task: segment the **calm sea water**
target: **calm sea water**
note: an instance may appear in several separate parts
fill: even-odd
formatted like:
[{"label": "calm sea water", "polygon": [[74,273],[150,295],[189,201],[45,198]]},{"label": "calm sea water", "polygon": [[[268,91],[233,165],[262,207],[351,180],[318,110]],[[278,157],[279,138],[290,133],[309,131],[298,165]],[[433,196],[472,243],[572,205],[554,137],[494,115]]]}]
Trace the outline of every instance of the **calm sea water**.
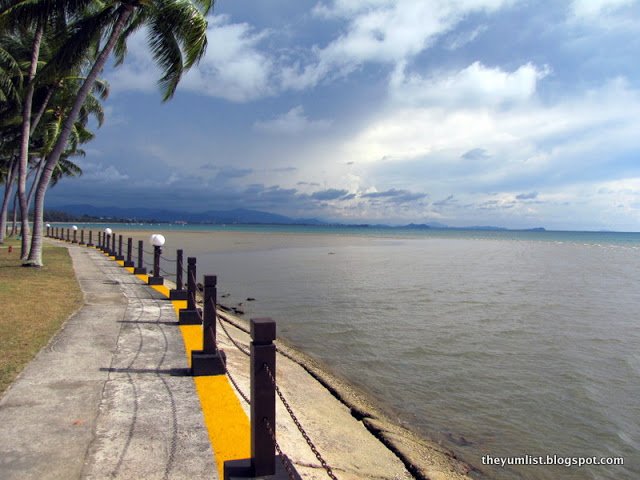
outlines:
[{"label": "calm sea water", "polygon": [[[273,316],[278,322],[279,333],[369,393],[413,429],[441,441],[492,479],[640,479],[640,234],[553,232],[388,231],[273,227],[262,227],[257,230],[350,236],[359,241],[300,248],[275,248],[237,253],[218,253],[188,252],[198,257],[199,271],[219,275],[219,294],[230,294],[221,301],[233,305],[243,301],[247,315]],[[498,456],[624,457],[625,466],[548,467],[534,466],[491,467],[482,465],[482,455]],[[173,245],[180,246],[180,229],[165,234]],[[213,231],[203,242],[216,242]],[[235,227],[245,232],[251,227]]]}]

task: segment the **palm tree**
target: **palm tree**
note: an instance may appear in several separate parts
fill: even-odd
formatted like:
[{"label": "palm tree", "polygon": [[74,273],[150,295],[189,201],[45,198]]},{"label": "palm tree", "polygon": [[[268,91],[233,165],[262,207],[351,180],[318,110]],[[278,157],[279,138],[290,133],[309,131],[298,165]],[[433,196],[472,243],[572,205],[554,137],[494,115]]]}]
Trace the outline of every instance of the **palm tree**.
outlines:
[{"label": "palm tree", "polygon": [[173,96],[184,71],[196,64],[202,57],[205,51],[207,22],[205,17],[213,5],[213,0],[126,0],[121,2],[111,2],[73,24],[70,38],[43,70],[43,77],[63,66],[78,65],[97,38],[105,36],[106,42],[95,59],[84,82],[79,89],[73,106],[64,123],[58,140],[47,158],[44,169],[37,185],[34,213],[34,229],[28,263],[35,266],[42,266],[41,246],[45,194],[55,167],[63,152],[84,101],[94,86],[97,76],[103,69],[110,55],[115,50],[117,63],[121,63],[126,53],[126,39],[142,27],[147,27],[149,45],[153,58],[164,72],[158,83],[163,91],[163,101],[169,100]]}]

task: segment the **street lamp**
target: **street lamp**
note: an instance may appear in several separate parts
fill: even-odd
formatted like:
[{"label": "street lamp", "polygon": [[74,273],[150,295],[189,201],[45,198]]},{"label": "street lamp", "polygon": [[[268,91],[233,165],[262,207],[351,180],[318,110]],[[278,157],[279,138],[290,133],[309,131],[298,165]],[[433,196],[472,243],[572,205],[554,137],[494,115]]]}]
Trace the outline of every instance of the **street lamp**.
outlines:
[{"label": "street lamp", "polygon": [[72,226],[73,234],[73,239],[72,243],[77,243],[77,233],[78,227],[75,225]]},{"label": "street lamp", "polygon": [[107,227],[104,231],[103,240],[103,246],[102,248],[103,252],[108,253],[110,252],[110,239],[113,232],[111,228]]},{"label": "street lamp", "polygon": [[163,278],[160,274],[160,257],[162,252],[161,248],[165,243],[165,237],[161,234],[152,234],[150,237],[150,242],[154,248],[154,267],[153,276],[148,277],[148,285],[163,285]]}]

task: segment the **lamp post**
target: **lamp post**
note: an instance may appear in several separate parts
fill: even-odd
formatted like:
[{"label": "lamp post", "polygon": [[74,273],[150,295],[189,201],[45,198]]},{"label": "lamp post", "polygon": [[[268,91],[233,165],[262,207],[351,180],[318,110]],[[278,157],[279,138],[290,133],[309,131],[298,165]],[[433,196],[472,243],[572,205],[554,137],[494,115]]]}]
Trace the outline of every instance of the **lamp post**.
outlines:
[{"label": "lamp post", "polygon": [[75,225],[72,226],[73,234],[73,239],[72,243],[76,244],[77,243],[77,235],[78,227]]},{"label": "lamp post", "polygon": [[111,236],[113,232],[112,229],[107,227],[104,231],[104,235],[103,240],[106,240],[102,243],[104,244],[103,249],[103,251],[107,254],[111,253],[110,252],[110,242]]},{"label": "lamp post", "polygon": [[160,256],[162,252],[161,248],[165,242],[165,237],[160,234],[152,234],[150,237],[150,242],[154,248],[154,260],[153,267],[154,265],[153,276],[148,277],[148,285],[163,285],[163,278],[160,274]]},{"label": "lamp post", "polygon": [[52,236],[50,234],[51,226],[48,222],[46,225],[47,232],[46,235],[48,237]]}]

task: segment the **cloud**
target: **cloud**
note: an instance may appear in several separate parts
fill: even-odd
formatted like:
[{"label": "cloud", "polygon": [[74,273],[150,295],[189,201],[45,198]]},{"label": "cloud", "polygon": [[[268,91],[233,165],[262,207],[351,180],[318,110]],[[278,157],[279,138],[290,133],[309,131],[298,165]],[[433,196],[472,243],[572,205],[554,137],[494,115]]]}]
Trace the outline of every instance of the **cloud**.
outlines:
[{"label": "cloud", "polygon": [[400,103],[414,105],[463,105],[467,107],[480,106],[497,106],[508,103],[524,102],[532,98],[535,93],[538,81],[546,76],[550,72],[547,67],[540,68],[530,63],[522,65],[512,72],[508,72],[498,68],[485,67],[481,62],[475,62],[462,70],[436,75],[426,78],[416,74],[407,75],[405,71],[406,67],[405,63],[400,63],[391,76],[390,85],[390,96]]},{"label": "cloud", "polygon": [[335,189],[326,189],[328,190],[319,191],[315,192],[310,195],[312,199],[319,200],[335,200],[345,196],[349,193],[347,190]]},{"label": "cloud", "polygon": [[120,172],[115,166],[111,165],[105,166],[102,162],[92,163],[85,160],[80,160],[76,162],[79,165],[83,172],[82,177],[83,180],[93,182],[108,184],[121,182],[129,179],[129,175]]},{"label": "cloud", "polygon": [[581,19],[595,19],[604,15],[613,13],[624,7],[626,7],[636,3],[636,0],[573,0],[571,3],[571,12],[574,17]]},{"label": "cloud", "polygon": [[253,27],[247,23],[231,23],[230,18],[224,14],[211,17],[207,33],[208,45],[206,53],[200,64],[186,75],[180,86],[184,89],[237,102],[244,102],[272,95],[275,91],[275,86],[272,81],[274,70],[274,61],[270,56],[259,49],[260,43],[270,35],[268,31],[254,31]]},{"label": "cloud", "polygon": [[267,121],[259,121],[254,123],[254,130],[272,134],[282,134],[293,135],[305,132],[310,132],[326,130],[332,123],[327,120],[311,120],[304,114],[304,110],[302,106],[296,106],[286,113]]},{"label": "cloud", "polygon": [[429,2],[422,0],[398,0],[393,2],[386,0],[336,0],[317,4],[313,11],[318,18],[345,21],[346,25],[344,32],[323,47],[316,46],[313,51],[316,59],[304,65],[285,66],[282,70],[282,83],[285,88],[302,89],[314,86],[327,77],[348,75],[367,62],[393,64],[407,61],[422,52],[434,43],[435,39],[451,30],[466,16],[472,13],[496,11],[510,1],[506,0],[472,0],[453,2]]},{"label": "cloud", "polygon": [[472,42],[479,36],[483,33],[489,29],[486,25],[479,25],[479,26],[469,31],[465,31],[453,34],[446,42],[446,48],[449,50],[456,50],[461,48]]},{"label": "cloud", "polygon": [[529,193],[516,195],[516,197],[515,198],[519,200],[529,200],[536,199],[538,196],[538,192],[531,192]]},{"label": "cloud", "polygon": [[413,193],[407,190],[389,189],[390,190],[370,192],[362,194],[361,197],[367,199],[383,199],[397,204],[404,203],[408,203],[423,199],[429,196],[428,194],[422,193]]},{"label": "cloud", "polygon": [[468,160],[481,160],[490,158],[490,156],[485,149],[479,148],[474,149],[470,150],[461,155],[461,158]]},{"label": "cloud", "polygon": [[[260,50],[259,45],[269,34],[268,30],[256,32],[248,23],[231,23],[230,17],[226,15],[209,16],[209,26],[207,30],[208,45],[205,55],[198,65],[185,74],[180,84],[179,89],[236,102],[244,102],[272,95],[277,90],[273,80],[274,70],[274,60]],[[157,82],[161,75],[149,52],[146,29],[142,29],[128,40],[128,54],[123,65],[116,69],[110,76],[110,82],[114,91],[136,91],[151,92],[157,90]]]}]

